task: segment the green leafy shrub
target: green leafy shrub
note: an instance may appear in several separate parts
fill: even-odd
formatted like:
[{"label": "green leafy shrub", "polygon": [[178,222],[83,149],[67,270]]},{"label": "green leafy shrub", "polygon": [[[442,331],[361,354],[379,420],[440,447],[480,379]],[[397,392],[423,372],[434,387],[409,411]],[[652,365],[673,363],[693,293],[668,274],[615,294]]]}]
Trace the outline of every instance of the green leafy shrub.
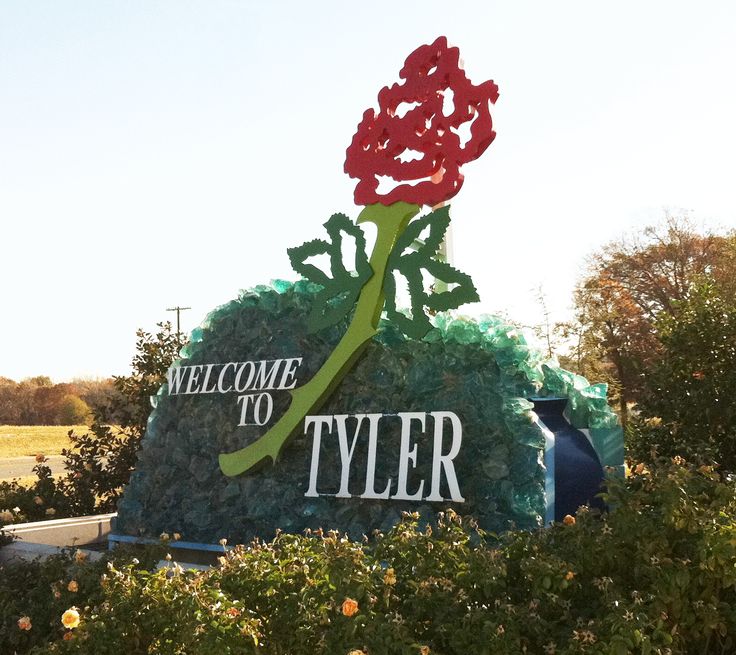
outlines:
[{"label": "green leafy shrub", "polygon": [[[102,570],[97,566],[75,561],[73,555],[55,556],[44,562],[14,563],[0,567],[0,645],[0,653],[27,652],[35,645],[44,644],[57,636],[61,636],[59,617],[68,606],[80,604],[78,599],[83,597],[86,601],[100,597],[99,578]],[[23,617],[28,617],[31,629],[22,629],[17,622]],[[76,583],[78,591],[74,592],[68,591],[69,584],[72,580]]]},{"label": "green leafy shrub", "polygon": [[[100,604],[103,600],[105,592],[100,583],[101,577],[107,570],[107,557],[97,562],[90,562],[82,551],[69,550],[42,561],[25,562],[17,561],[0,566],[0,655],[30,652],[33,648],[62,638],[66,631],[60,621],[62,614],[71,607],[78,607],[83,613],[85,608]],[[161,547],[151,547],[137,554],[142,563],[137,566],[153,568],[162,554]],[[114,554],[119,566],[131,566],[136,554],[123,548]]]},{"label": "green leafy shrub", "polygon": [[35,484],[29,487],[21,484],[14,480],[0,482],[0,525],[33,521],[54,518],[64,513],[56,508],[64,507],[66,502],[52,476],[50,468],[46,464],[46,458],[42,455],[37,455],[37,465],[32,469],[37,478]]},{"label": "green leafy shrub", "polygon": [[[14,518],[12,510],[0,510],[0,548],[12,542],[12,537],[6,534],[2,529],[5,525],[12,523]],[[4,514],[7,512],[7,515]]]},{"label": "green leafy shrub", "polygon": [[59,420],[61,425],[77,425],[86,423],[91,416],[91,410],[88,404],[76,395],[72,394],[68,394],[62,400],[59,407]]},{"label": "green leafy shrub", "polygon": [[113,512],[123,487],[129,480],[152,407],[151,400],[165,380],[166,372],[183,345],[181,334],[173,331],[170,323],[160,323],[156,335],[137,330],[136,353],[132,361],[133,375],[114,377],[114,388],[117,393],[116,405],[105,412],[95,414],[90,432],[81,435],[70,432],[73,448],[63,451],[68,474],[61,484],[68,505],[63,509],[70,515],[81,515],[96,512]]},{"label": "green leafy shrub", "polygon": [[694,461],[717,462],[723,470],[736,471],[736,405],[733,401],[736,377],[736,304],[730,295],[714,284],[705,282],[691,290],[687,298],[677,303],[674,314],[661,317],[657,324],[663,349],[645,380],[648,391],[639,404],[639,416],[628,436],[627,449],[630,457],[637,461],[651,461],[655,453],[667,457],[681,456]]},{"label": "green leafy shrub", "polygon": [[482,533],[450,511],[433,526],[423,526],[410,514],[390,532],[357,543],[335,533],[282,534],[270,543],[257,542],[231,549],[214,569],[188,573],[175,564],[154,573],[126,559],[113,564],[103,581],[74,602],[80,614],[80,626],[63,632],[58,621],[69,600],[49,606],[50,585],[61,575],[36,573],[12,584],[39,587],[43,611],[36,620],[33,606],[16,604],[4,610],[5,630],[16,629],[18,619],[26,615],[35,625],[56,624],[44,637],[53,640],[33,653],[156,654],[192,653],[225,655],[229,653],[366,655],[418,653],[492,655],[502,654],[639,653],[733,653],[736,631],[736,529],[731,518],[736,511],[734,484],[707,467],[697,469],[678,463],[609,483],[608,499],[617,509],[604,516],[585,510],[548,529],[497,536]]},{"label": "green leafy shrub", "polygon": [[[132,361],[133,375],[116,377],[114,381],[115,401],[113,407],[101,406],[94,411],[90,431],[83,434],[69,433],[73,448],[64,450],[66,475],[54,478],[43,457],[34,470],[38,480],[29,488],[13,482],[0,484],[0,510],[18,507],[20,511],[15,513],[15,522],[85,515],[95,512],[109,512],[114,511],[123,486],[127,483],[136,461],[138,449],[152,408],[150,398],[155,395],[164,381],[167,369],[177,356],[183,344],[180,334],[173,332],[170,323],[161,323],[155,335],[141,330],[137,332],[136,353]],[[72,400],[75,408],[81,411],[81,405]]]}]

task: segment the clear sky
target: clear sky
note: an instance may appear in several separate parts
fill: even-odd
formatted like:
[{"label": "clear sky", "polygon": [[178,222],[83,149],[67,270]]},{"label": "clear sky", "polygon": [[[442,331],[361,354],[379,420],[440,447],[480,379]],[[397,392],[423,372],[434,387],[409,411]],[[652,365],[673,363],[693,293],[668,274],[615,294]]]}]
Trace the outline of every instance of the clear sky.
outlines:
[{"label": "clear sky", "polygon": [[694,218],[725,229],[736,228],[736,37],[736,3],[729,1],[623,0],[613,3],[587,0],[439,2],[289,2],[152,0],[2,0],[0,14],[0,375],[16,379],[45,373],[55,380],[127,373],[138,326],[152,330],[158,321],[175,318],[166,308],[178,304],[193,307],[182,315],[183,328],[190,332],[210,310],[236,296],[239,290],[278,278],[293,278],[285,249],[321,235],[323,222],[336,210],[357,216],[352,197],[354,182],[342,172],[345,150],[366,107],[375,105],[379,88],[396,80],[407,53],[442,34],[460,48],[468,76],[477,83],[492,77],[501,89],[493,116],[498,138],[481,159],[464,167],[465,185],[452,204],[455,264],[473,277],[482,299],[465,313],[503,312],[525,324],[541,321],[534,291],[542,283],[555,319],[564,318],[586,255],[602,244],[660,218],[664,209],[688,210]]}]

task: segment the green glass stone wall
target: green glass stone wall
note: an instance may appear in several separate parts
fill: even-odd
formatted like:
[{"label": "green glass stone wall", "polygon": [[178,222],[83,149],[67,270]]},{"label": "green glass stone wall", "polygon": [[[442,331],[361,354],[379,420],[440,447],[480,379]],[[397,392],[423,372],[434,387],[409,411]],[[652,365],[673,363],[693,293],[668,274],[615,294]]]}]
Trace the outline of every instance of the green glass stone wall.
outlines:
[{"label": "green glass stone wall", "polygon": [[[532,528],[542,524],[545,511],[544,437],[533,421],[531,396],[569,397],[568,416],[575,427],[588,428],[604,465],[622,465],[621,437],[616,418],[607,404],[604,385],[593,385],[543,359],[539,352],[529,347],[518,330],[493,316],[475,320],[437,315],[434,327],[422,341],[410,340],[386,320],[361,359],[320,411],[321,415],[445,410],[457,413],[463,424],[463,445],[454,462],[464,503],[437,503],[358,499],[365,486],[367,439],[359,437],[351,467],[350,498],[306,497],[313,438],[299,433],[284,450],[278,462],[230,479],[218,467],[218,454],[237,450],[261,436],[269,426],[238,426],[240,411],[236,393],[168,396],[165,384],[157,396],[137,466],[120,504],[115,533],[155,538],[162,532],[179,532],[185,540],[213,543],[225,536],[232,541],[271,537],[277,529],[295,531],[319,527],[340,529],[355,537],[392,526],[403,511],[417,511],[430,522],[436,512],[451,506],[460,514],[474,516],[483,529],[499,532],[513,527]],[[243,292],[239,298],[211,312],[183,352],[181,365],[252,361],[303,356],[297,377],[301,385],[317,371],[342,336],[348,320],[310,335],[305,324],[318,288],[302,280],[294,284],[280,281]],[[383,490],[389,477],[395,490],[398,471],[400,421],[387,416],[380,426],[375,489]],[[339,486],[341,465],[336,435],[323,435],[318,486],[320,493],[335,494]],[[414,492],[423,478],[428,493],[432,463],[432,435],[429,421],[426,435],[414,435],[418,450],[416,469],[410,469],[408,490]],[[288,407],[288,391],[275,391],[272,424]]]}]

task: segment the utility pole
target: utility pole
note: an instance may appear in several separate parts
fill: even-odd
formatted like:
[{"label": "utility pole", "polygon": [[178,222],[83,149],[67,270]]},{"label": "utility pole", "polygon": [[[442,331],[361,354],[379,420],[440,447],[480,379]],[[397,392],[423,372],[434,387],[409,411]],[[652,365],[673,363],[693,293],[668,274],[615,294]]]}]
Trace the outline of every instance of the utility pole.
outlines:
[{"label": "utility pole", "polygon": [[180,312],[191,309],[191,307],[183,307],[177,306],[172,308],[167,308],[166,312],[167,311],[176,311],[176,317],[177,337],[180,337],[181,332],[180,329]]},{"label": "utility pole", "polygon": [[[454,257],[454,253],[452,233],[452,224],[450,224],[446,231],[443,239],[437,251],[439,260],[448,264],[452,264]],[[436,279],[432,286],[434,292],[439,293],[448,291],[448,286],[446,282]],[[410,248],[415,251],[419,249],[425,245],[425,240],[417,238],[411,245]],[[431,207],[433,211],[448,205],[445,201]],[[462,68],[462,61],[460,65]]]}]

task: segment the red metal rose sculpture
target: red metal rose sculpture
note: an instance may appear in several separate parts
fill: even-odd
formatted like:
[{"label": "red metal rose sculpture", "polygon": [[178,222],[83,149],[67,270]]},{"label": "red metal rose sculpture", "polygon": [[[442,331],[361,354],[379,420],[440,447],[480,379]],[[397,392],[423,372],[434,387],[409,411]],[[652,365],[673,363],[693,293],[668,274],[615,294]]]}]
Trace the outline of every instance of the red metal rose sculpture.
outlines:
[{"label": "red metal rose sculpture", "polygon": [[[420,46],[407,58],[400,75],[404,83],[382,88],[378,96],[380,111],[366,110],[346,154],[345,173],[359,180],[354,193],[355,202],[360,205],[379,203],[386,205],[401,201],[416,205],[435,205],[452,197],[458,192],[463,182],[460,166],[479,157],[495,138],[489,106],[498,99],[498,87],[491,79],[475,87],[459,66],[459,49],[448,46],[446,37],[439,37],[433,44]],[[380,177],[391,177],[398,185],[384,194],[378,191]],[[463,145],[460,130],[469,126],[469,139]],[[403,108],[409,108],[404,115],[399,115]]]}]

